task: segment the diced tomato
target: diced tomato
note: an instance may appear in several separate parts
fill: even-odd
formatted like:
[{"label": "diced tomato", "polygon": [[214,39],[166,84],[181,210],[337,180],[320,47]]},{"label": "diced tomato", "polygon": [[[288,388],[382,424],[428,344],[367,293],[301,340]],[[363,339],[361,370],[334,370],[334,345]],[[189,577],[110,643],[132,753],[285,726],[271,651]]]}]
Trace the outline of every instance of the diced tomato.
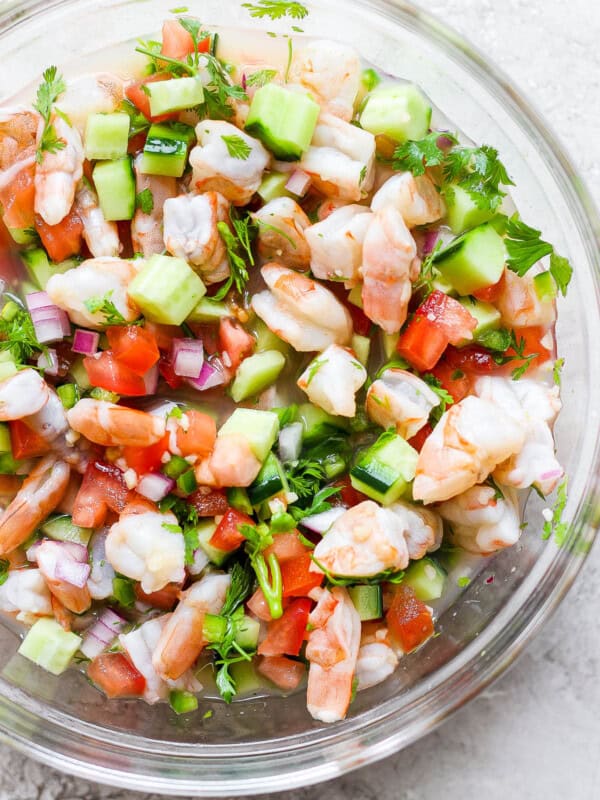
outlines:
[{"label": "diced tomato", "polygon": [[302,598],[292,601],[279,619],[270,622],[266,636],[258,649],[258,654],[266,656],[291,655],[298,655],[305,637],[308,619],[311,608],[311,601],[307,598]]},{"label": "diced tomato", "polygon": [[230,508],[219,523],[209,542],[211,546],[215,547],[221,550],[229,552],[238,548],[245,540],[244,536],[238,531],[238,526],[243,524],[254,525],[252,518],[236,509]]},{"label": "diced tomato", "polygon": [[419,371],[424,372],[431,370],[439,360],[448,344],[448,338],[436,323],[431,321],[426,317],[415,314],[404,331],[400,336],[397,346],[397,352]]},{"label": "diced tomato", "polygon": [[[262,621],[268,622],[272,621],[272,619],[268,603],[261,588],[259,587],[247,602],[246,604],[249,611]],[[290,602],[289,598],[282,598],[282,606],[285,611]]]},{"label": "diced tomato", "polygon": [[74,502],[72,517],[74,524],[83,527],[96,528],[101,526],[104,522],[109,509],[120,514],[135,494],[128,489],[125,483],[122,472],[115,466],[97,460],[91,462],[86,469],[81,486]]},{"label": "diced tomato", "polygon": [[407,442],[418,452],[420,452],[427,438],[432,433],[433,429],[429,423],[427,423]]},{"label": "diced tomato", "polygon": [[476,345],[471,345],[458,349],[451,346],[447,348],[445,356],[445,361],[452,369],[461,371],[468,374],[481,375],[489,374],[496,371],[498,367],[491,353],[483,347]]},{"label": "diced tomato", "polygon": [[0,204],[2,205],[4,222],[7,227],[15,229],[24,229],[33,227],[35,220],[34,206],[35,190],[34,184],[35,164],[31,164],[18,172],[11,181],[0,189]]},{"label": "diced tomato", "polygon": [[304,676],[305,671],[305,667],[302,662],[293,660],[282,656],[262,657],[258,667],[258,671],[279,688],[285,691],[292,691],[298,687]]},{"label": "diced tomato", "polygon": [[121,516],[134,515],[138,515],[148,513],[156,513],[158,510],[156,503],[136,493],[133,493],[128,497],[120,514]]},{"label": "diced tomato", "polygon": [[105,331],[114,356],[118,360],[138,375],[143,376],[159,359],[160,355],[156,340],[152,332],[144,327],[134,325],[130,326],[112,326]]},{"label": "diced tomato", "polygon": [[455,345],[466,339],[471,338],[472,332],[477,325],[476,319],[455,299],[438,290],[433,290],[416,311],[414,315],[424,317],[438,326],[450,343]]},{"label": "diced tomato", "polygon": [[196,337],[202,340],[205,353],[209,355],[214,355],[218,353],[220,348],[219,339],[219,327],[215,324],[208,324],[201,323],[197,324],[189,324]]},{"label": "diced tomato", "polygon": [[220,320],[219,333],[220,350],[226,352],[231,363],[225,365],[235,371],[239,365],[246,356],[250,355],[256,343],[254,337],[247,332],[241,325],[234,320],[229,318]]},{"label": "diced tomato", "polygon": [[169,434],[167,433],[164,437],[154,444],[147,447],[141,447],[127,446],[123,447],[123,456],[129,467],[134,470],[139,476],[159,470],[162,466],[162,458],[164,454],[168,449],[169,443]]},{"label": "diced tomato", "polygon": [[495,303],[499,298],[503,290],[505,282],[504,273],[503,274],[498,282],[475,292],[472,294],[480,301],[491,303]]},{"label": "diced tomato", "polygon": [[266,559],[272,553],[276,554],[277,559],[280,564],[287,560],[299,557],[307,553],[307,547],[300,541],[298,531],[292,531],[286,533],[276,534],[273,538],[273,544],[264,550],[264,555]]},{"label": "diced tomato", "polygon": [[211,453],[214,447],[216,439],[216,424],[214,418],[207,414],[194,410],[185,411],[185,416],[188,422],[186,427],[180,426],[177,427],[176,438],[177,447],[183,457],[190,455],[206,456]]},{"label": "diced tomato", "polygon": [[101,653],[92,660],[88,667],[88,678],[110,698],[131,697],[138,697],[142,695],[146,686],[146,681],[144,677],[123,653]]},{"label": "diced tomato", "polygon": [[145,330],[152,334],[160,351],[171,351],[173,339],[181,336],[181,330],[178,326],[170,325],[165,325],[148,321],[147,319],[144,325]]},{"label": "diced tomato", "polygon": [[150,101],[149,97],[145,92],[142,87],[149,83],[160,81],[168,80],[171,76],[165,73],[157,73],[135,82],[129,85],[125,90],[126,96],[149,121],[157,123],[177,119],[177,112],[167,114],[152,116],[150,109]]},{"label": "diced tomato", "polygon": [[117,359],[111,351],[105,351],[97,355],[85,357],[83,363],[92,385],[121,395],[136,396],[144,396],[147,392],[143,378]]},{"label": "diced tomato", "polygon": [[[513,370],[526,364],[527,357],[536,354],[529,362],[533,370],[552,357],[552,353],[542,344],[542,340],[548,331],[540,326],[531,326],[533,327],[514,328],[514,335],[524,358],[516,358],[499,367],[499,371],[503,374],[510,374]],[[517,354],[514,348],[509,348],[504,355],[509,356],[516,356]],[[521,342],[524,342],[521,350]]]},{"label": "diced tomato", "polygon": [[285,561],[280,565],[283,585],[283,597],[299,597],[306,596],[312,589],[321,585],[324,575],[310,570],[312,562],[310,553],[306,553],[301,556]]},{"label": "diced tomato", "polygon": [[[164,22],[162,28],[162,42],[161,53],[167,57],[179,60],[185,60],[186,56],[194,52],[194,43],[191,34],[181,25],[179,21],[170,19]],[[198,43],[197,48],[198,52],[209,53],[211,37],[207,36]]]},{"label": "diced tomato", "polygon": [[340,486],[341,488],[340,492],[329,499],[332,505],[340,504],[350,508],[364,501],[369,499],[368,497],[353,487],[349,476],[345,476],[331,484],[335,487]]},{"label": "diced tomato", "polygon": [[386,615],[387,624],[391,634],[400,644],[404,652],[408,653],[415,649],[430,637],[434,631],[432,616],[426,605],[416,597],[413,588],[401,585],[396,589],[392,603]]},{"label": "diced tomato", "polygon": [[52,261],[60,262],[80,252],[82,244],[83,225],[79,215],[72,209],[63,220],[56,225],[50,226],[44,221],[40,215],[36,214],[34,224],[43,245]]},{"label": "diced tomato", "polygon": [[177,603],[182,589],[182,584],[176,583],[169,583],[160,590],[150,593],[145,593],[139,583],[135,583],[134,589],[137,599],[153,607],[166,611],[171,611]]},{"label": "diced tomato", "polygon": [[469,392],[471,383],[470,379],[462,370],[454,368],[443,358],[431,371],[434,376],[439,380],[441,387],[447,391],[452,397],[454,402],[458,402],[464,398]]},{"label": "diced tomato", "polygon": [[9,422],[12,451],[13,457],[18,460],[20,459],[31,458],[42,455],[48,452],[50,448],[47,442],[37,433],[30,428],[22,419]]},{"label": "diced tomato", "polygon": [[355,333],[362,336],[368,336],[370,332],[372,323],[361,308],[350,302],[347,302],[346,306],[351,316]]},{"label": "diced tomato", "polygon": [[178,389],[183,383],[183,379],[179,376],[175,374],[173,366],[170,357],[164,354],[160,358],[158,365],[159,372],[169,387],[173,389]]},{"label": "diced tomato", "polygon": [[200,517],[211,517],[225,515],[229,509],[229,505],[226,495],[222,490],[210,489],[207,487],[201,487],[187,497],[187,502],[194,506]]}]

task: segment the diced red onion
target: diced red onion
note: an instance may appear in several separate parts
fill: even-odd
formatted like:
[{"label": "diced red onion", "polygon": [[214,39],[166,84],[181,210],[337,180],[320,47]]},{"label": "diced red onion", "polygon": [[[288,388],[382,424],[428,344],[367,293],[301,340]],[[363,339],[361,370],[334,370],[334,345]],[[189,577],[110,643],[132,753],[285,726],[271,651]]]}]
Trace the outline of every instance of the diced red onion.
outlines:
[{"label": "diced red onion", "polygon": [[125,627],[125,621],[111,610],[107,608],[98,619],[85,633],[83,639],[83,643],[80,649],[85,656],[92,659],[104,650]]},{"label": "diced red onion", "polygon": [[156,364],[148,370],[143,377],[144,382],[146,390],[146,395],[154,395],[157,391],[159,376],[158,366]]},{"label": "diced red onion", "polygon": [[425,235],[423,246],[423,255],[429,255],[433,250],[439,237],[439,230],[428,230]]},{"label": "diced red onion", "polygon": [[245,73],[243,73],[241,79],[241,85],[244,91],[245,93],[247,89],[247,77]]},{"label": "diced red onion", "polygon": [[337,506],[321,513],[306,517],[301,520],[301,524],[310,530],[321,534],[326,533],[336,520],[344,514],[348,510],[340,506]]},{"label": "diced red onion", "polygon": [[173,339],[172,352],[172,358],[173,370],[177,376],[198,379],[201,373],[204,361],[204,348],[201,340],[188,338]]},{"label": "diced red onion", "polygon": [[219,359],[215,358],[211,361],[205,361],[199,376],[197,379],[187,379],[187,383],[194,388],[200,391],[204,391],[217,386],[222,385],[226,382],[226,377],[224,373],[224,369]]},{"label": "diced red onion", "polygon": [[280,161],[275,160],[272,164],[272,170],[281,173],[291,173],[295,171],[295,167],[294,162]]},{"label": "diced red onion", "polygon": [[28,548],[25,554],[28,561],[33,563],[37,563],[37,552],[39,548],[42,543],[41,541],[36,541]]},{"label": "diced red onion", "polygon": [[71,349],[74,353],[85,355],[94,355],[97,351],[100,338],[100,334],[97,332],[81,329],[77,329],[74,334],[73,343]]},{"label": "diced red onion", "polygon": [[59,364],[57,352],[53,349],[48,349],[45,354],[43,351],[37,359],[37,366],[50,376],[57,376],[59,372]]},{"label": "diced red onion", "polygon": [[137,485],[137,492],[153,502],[158,502],[164,498],[174,488],[175,484],[174,480],[160,473],[150,473],[142,476]]},{"label": "diced red onion", "polygon": [[55,575],[58,580],[64,581],[78,588],[84,588],[87,582],[91,569],[89,564],[67,559],[61,559],[57,561]]},{"label": "diced red onion", "polygon": [[30,312],[37,309],[52,307],[56,307],[52,302],[48,294],[44,291],[35,292],[29,293],[25,296],[25,300],[27,307]]},{"label": "diced red onion", "polygon": [[187,567],[188,570],[191,575],[196,575],[200,574],[207,565],[208,565],[209,561],[208,557],[202,548],[199,548],[194,551],[193,558],[193,563]]},{"label": "diced red onion", "polygon": [[59,341],[65,338],[71,331],[69,319],[65,312],[57,307],[51,305],[33,309],[30,313],[35,330],[37,338],[40,343],[46,343],[54,341]]},{"label": "diced red onion", "polygon": [[307,192],[311,182],[311,177],[307,173],[300,169],[296,169],[292,173],[290,177],[285,184],[285,188],[290,192],[302,198]]},{"label": "diced red onion", "polygon": [[299,457],[302,446],[303,428],[302,423],[297,422],[286,426],[280,431],[278,440],[279,450],[279,454],[282,461],[287,462],[296,461]]},{"label": "diced red onion", "polygon": [[64,581],[78,588],[83,588],[86,584],[90,571],[87,548],[83,544],[72,542],[60,542],[48,540],[44,540],[31,555],[36,557],[37,562],[49,578]]},{"label": "diced red onion", "polygon": [[563,474],[563,469],[557,468],[552,470],[545,472],[540,475],[540,480],[544,480],[543,481],[556,478],[560,478]]}]

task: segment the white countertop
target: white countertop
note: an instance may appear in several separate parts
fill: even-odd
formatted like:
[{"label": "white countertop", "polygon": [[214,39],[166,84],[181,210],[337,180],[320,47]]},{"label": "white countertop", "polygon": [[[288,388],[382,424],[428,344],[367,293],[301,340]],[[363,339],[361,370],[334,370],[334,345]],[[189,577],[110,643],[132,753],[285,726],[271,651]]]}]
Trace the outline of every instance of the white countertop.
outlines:
[{"label": "white countertop", "polygon": [[[594,549],[578,581],[555,616],[508,674],[428,737],[394,757],[324,785],[287,793],[287,800],[435,800],[439,798],[483,798],[487,800],[595,800],[600,796],[600,641],[598,617],[600,606],[600,548]],[[421,3],[452,24],[505,71],[540,110],[563,143],[600,204],[600,2],[594,0],[437,0]],[[0,800],[157,800],[157,796],[129,793],[64,776],[0,747]]]}]

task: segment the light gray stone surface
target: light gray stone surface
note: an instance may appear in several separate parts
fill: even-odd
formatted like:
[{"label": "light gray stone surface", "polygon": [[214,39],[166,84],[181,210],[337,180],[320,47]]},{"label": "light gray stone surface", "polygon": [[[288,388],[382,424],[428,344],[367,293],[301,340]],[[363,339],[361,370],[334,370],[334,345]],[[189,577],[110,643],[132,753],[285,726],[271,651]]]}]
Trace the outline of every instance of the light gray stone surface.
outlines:
[{"label": "light gray stone surface", "polygon": [[[581,576],[555,616],[510,672],[433,734],[395,757],[324,785],[288,793],[287,800],[372,800],[437,800],[442,797],[529,800],[597,800],[600,796],[600,638],[597,620],[600,603],[600,548],[594,549]],[[557,133],[600,204],[600,3],[596,0],[435,0],[427,5],[429,11],[451,22],[506,72],[547,119]],[[0,800],[157,800],[157,796],[133,794],[64,776],[1,747],[0,752]]]}]

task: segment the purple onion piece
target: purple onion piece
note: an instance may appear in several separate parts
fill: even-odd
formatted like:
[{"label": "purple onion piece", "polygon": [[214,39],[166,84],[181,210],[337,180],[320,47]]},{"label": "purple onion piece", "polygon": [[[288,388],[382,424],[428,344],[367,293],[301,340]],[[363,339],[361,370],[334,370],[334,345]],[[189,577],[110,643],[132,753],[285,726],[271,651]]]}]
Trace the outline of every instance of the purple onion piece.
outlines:
[{"label": "purple onion piece", "polygon": [[74,334],[71,350],[75,353],[86,355],[94,355],[97,351],[100,339],[100,335],[98,332],[81,329],[77,329]]}]

